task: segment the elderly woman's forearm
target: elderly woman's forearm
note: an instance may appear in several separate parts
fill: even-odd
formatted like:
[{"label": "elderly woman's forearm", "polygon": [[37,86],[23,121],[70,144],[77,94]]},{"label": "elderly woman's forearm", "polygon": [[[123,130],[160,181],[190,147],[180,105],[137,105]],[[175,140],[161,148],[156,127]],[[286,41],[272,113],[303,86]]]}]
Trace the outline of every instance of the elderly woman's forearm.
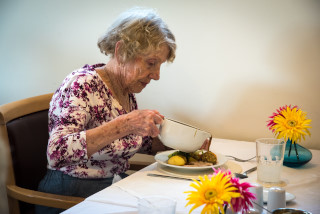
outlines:
[{"label": "elderly woman's forearm", "polygon": [[101,126],[86,131],[87,152],[89,158],[95,153],[97,152],[104,147],[112,143],[112,142],[125,136],[132,133],[132,130],[130,130],[130,126],[126,123],[127,117],[127,115],[122,115],[111,121]]}]

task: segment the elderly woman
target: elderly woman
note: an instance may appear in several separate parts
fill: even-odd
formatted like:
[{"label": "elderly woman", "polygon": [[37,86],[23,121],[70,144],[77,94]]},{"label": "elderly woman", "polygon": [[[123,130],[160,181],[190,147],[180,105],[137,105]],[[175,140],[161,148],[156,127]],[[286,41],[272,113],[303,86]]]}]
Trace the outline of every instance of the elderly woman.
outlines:
[{"label": "elderly woman", "polygon": [[[134,93],[139,93],[153,80],[159,80],[161,64],[174,61],[176,48],[175,37],[160,17],[152,10],[148,9],[134,8],[123,13],[97,42],[101,52],[110,57],[106,64],[86,65],[68,75],[53,96],[50,104],[49,115],[49,130],[50,136],[47,149],[48,171],[38,187],[40,191],[65,195],[86,197],[107,187],[117,178],[126,176],[125,172],[129,167],[128,161],[138,150],[150,151],[152,138],[158,135],[159,131],[156,125],[161,123],[164,117],[157,110],[138,110]],[[49,213],[49,208],[38,207],[38,213]]]}]

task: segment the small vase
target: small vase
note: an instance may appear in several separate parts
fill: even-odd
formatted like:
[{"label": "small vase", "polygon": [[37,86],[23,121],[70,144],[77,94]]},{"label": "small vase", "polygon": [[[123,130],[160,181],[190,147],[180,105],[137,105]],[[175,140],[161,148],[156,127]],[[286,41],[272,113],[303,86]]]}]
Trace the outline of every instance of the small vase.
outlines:
[{"label": "small vase", "polygon": [[284,156],[284,160],[283,165],[294,168],[299,167],[306,164],[307,163],[312,159],[312,154],[310,150],[301,146],[295,142],[291,143],[293,142],[289,139],[287,140]]}]

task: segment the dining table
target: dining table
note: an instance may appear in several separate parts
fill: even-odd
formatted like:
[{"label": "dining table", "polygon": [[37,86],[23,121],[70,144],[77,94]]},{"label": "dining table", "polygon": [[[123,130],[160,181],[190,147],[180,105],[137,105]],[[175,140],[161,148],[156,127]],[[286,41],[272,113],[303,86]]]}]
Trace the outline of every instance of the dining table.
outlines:
[{"label": "dining table", "polygon": [[[174,167],[167,166],[155,159],[153,163],[104,189],[90,196],[80,203],[64,211],[63,214],[88,214],[86,213],[105,214],[109,213],[118,214],[133,214],[138,213],[138,200],[143,197],[156,195],[170,198],[176,201],[176,213],[179,214],[189,213],[192,205],[186,206],[187,202],[187,195],[186,191],[196,190],[189,185],[194,182],[192,179],[197,179],[199,175],[210,174],[214,173],[213,169],[195,169],[181,170]],[[320,150],[314,149],[309,149],[312,153],[312,159],[306,164],[302,166],[294,168],[283,166],[281,173],[281,186],[286,192],[286,208],[296,208],[308,211],[314,214],[320,213]],[[229,170],[233,173],[245,171],[257,165],[255,158],[246,162],[236,162],[231,156],[243,159],[248,159],[256,155],[256,146],[255,142],[213,138],[209,150],[216,154],[222,155],[221,163],[214,167]],[[248,182],[254,184],[258,183],[257,178],[257,170],[248,174],[248,178],[242,179],[239,182]],[[192,213],[201,213],[203,206],[200,206],[192,211]],[[264,202],[268,193],[268,188],[264,187]],[[150,176],[149,174],[164,175],[169,177]],[[264,210],[262,213],[268,213],[268,211]],[[266,209],[268,204],[264,203]]]}]

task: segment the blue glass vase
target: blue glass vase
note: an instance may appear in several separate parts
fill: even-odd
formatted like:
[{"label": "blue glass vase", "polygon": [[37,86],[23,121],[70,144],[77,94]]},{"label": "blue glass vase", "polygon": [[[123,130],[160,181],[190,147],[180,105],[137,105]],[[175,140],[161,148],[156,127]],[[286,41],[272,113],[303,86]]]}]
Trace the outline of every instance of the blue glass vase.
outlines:
[{"label": "blue glass vase", "polygon": [[289,139],[286,143],[286,146],[284,156],[284,160],[283,165],[294,168],[299,167],[306,164],[307,163],[312,159],[312,154],[310,150],[294,142],[292,143],[293,142]]}]

